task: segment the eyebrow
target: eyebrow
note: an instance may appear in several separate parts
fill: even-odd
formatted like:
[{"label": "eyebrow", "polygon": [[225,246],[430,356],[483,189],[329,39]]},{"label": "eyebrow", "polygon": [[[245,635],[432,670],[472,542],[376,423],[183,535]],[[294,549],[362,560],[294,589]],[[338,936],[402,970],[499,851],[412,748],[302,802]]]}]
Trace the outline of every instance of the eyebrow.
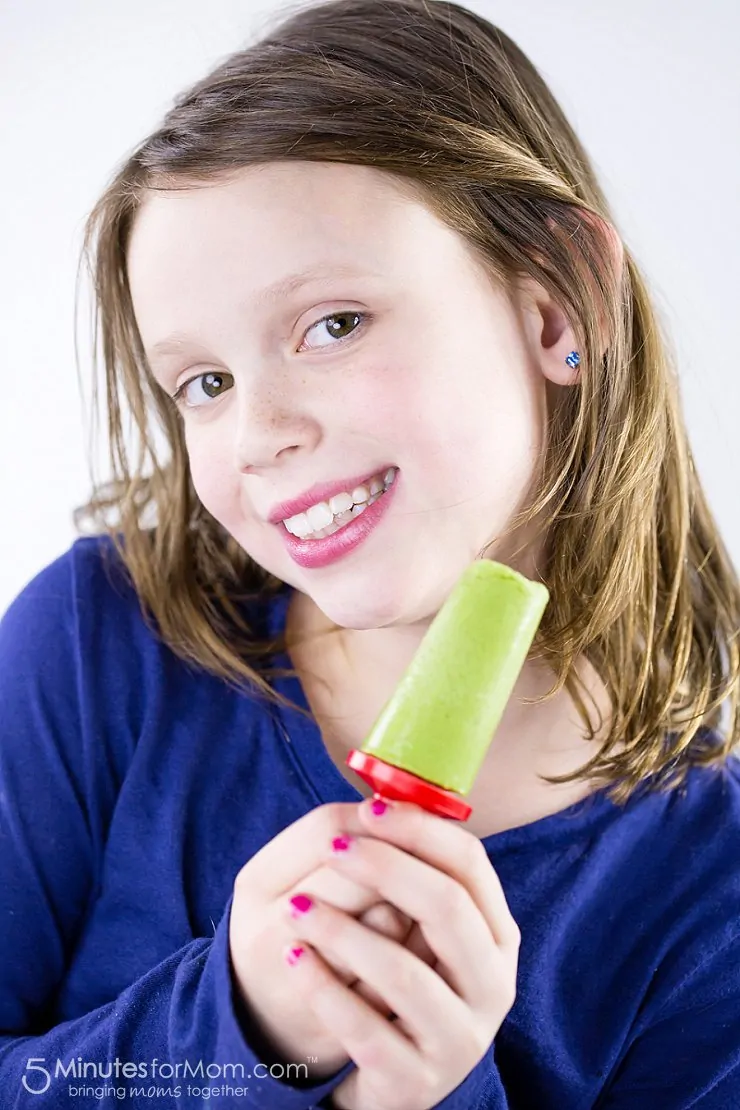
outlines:
[{"label": "eyebrow", "polygon": [[[377,278],[383,276],[377,272],[359,268],[351,265],[323,265],[311,267],[289,274],[261,290],[253,300],[258,309],[271,306],[288,297],[304,286],[314,281],[335,278],[368,277]],[[153,345],[147,356],[150,361],[163,356],[180,353],[182,346],[192,342],[192,337],[182,332],[175,332]]]}]

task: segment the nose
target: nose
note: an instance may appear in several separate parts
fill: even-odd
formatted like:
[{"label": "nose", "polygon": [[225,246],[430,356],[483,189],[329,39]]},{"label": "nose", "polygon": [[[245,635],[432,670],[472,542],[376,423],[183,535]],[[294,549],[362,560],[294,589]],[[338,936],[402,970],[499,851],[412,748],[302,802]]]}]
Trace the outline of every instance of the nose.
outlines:
[{"label": "nose", "polygon": [[262,468],[274,465],[275,459],[286,452],[291,453],[298,449],[312,446],[319,434],[315,421],[296,404],[295,391],[290,392],[275,385],[263,388],[255,387],[247,392],[247,388],[234,385],[237,392],[235,408],[236,412],[233,443],[233,457],[235,470],[240,473],[251,473]]}]

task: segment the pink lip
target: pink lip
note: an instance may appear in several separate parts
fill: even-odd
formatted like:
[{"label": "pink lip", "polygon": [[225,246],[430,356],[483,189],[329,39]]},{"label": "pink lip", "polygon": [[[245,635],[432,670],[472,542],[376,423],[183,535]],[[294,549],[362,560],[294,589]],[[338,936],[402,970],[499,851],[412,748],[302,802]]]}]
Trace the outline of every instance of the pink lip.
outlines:
[{"label": "pink lip", "polygon": [[271,509],[267,519],[270,523],[277,524],[308,509],[313,505],[323,501],[327,501],[335,495],[345,491],[351,493],[355,488],[368,482],[377,475],[383,475],[391,468],[391,464],[358,477],[353,477],[330,483],[318,483],[296,498],[276,505]]},{"label": "pink lip", "polygon": [[301,540],[291,534],[283,524],[278,524],[286,547],[292,559],[299,565],[306,568],[315,569],[325,567],[355,549],[366,539],[389,510],[401,477],[400,471],[398,471],[391,486],[372,505],[367,508],[355,519],[330,536],[320,540]]}]

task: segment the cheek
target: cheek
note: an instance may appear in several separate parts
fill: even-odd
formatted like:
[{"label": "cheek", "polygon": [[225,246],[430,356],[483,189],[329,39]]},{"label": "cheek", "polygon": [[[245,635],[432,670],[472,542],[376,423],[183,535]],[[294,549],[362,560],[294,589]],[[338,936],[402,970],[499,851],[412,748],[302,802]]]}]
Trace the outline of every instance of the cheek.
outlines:
[{"label": "cheek", "polygon": [[[503,511],[517,502],[530,480],[539,455],[542,417],[536,391],[524,370],[496,360],[496,356],[482,359],[479,348],[449,352],[445,360],[427,363],[441,372],[430,373],[424,386],[404,400],[404,425],[407,434],[405,452],[422,467],[424,484],[437,491],[442,500],[457,501],[474,511],[497,506]],[[454,374],[449,373],[450,364],[457,368]]]},{"label": "cheek", "polygon": [[214,434],[214,429],[205,427],[186,431],[186,439],[191,477],[198,498],[215,519],[227,527],[229,518],[234,512],[235,499],[238,495],[239,481],[233,466],[233,447],[225,435]]},{"label": "cheek", "polygon": [[[413,417],[413,393],[410,385],[395,366],[390,365],[386,367],[366,369],[336,384],[320,418],[327,428],[332,428],[337,433],[350,435],[350,442],[357,434],[364,440],[374,439],[392,446],[397,442],[397,436],[408,428],[410,408]],[[360,457],[357,461],[372,461]]]}]

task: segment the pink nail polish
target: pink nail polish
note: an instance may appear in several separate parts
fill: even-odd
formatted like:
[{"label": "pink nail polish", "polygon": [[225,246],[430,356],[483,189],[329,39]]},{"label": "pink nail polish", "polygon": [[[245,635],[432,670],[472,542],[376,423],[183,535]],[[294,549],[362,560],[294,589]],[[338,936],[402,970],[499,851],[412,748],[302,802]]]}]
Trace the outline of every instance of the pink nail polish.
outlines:
[{"label": "pink nail polish", "polygon": [[303,946],[291,946],[285,954],[286,962],[291,966],[298,962],[302,955],[304,954],[305,950]]},{"label": "pink nail polish", "polygon": [[310,910],[313,905],[312,900],[307,896],[302,894],[298,894],[290,898],[291,910],[292,917],[300,917]]},{"label": "pink nail polish", "polygon": [[389,807],[385,801],[378,797],[379,798],[374,798],[370,806],[371,811],[374,816],[379,816],[386,812]]},{"label": "pink nail polish", "polygon": [[334,838],[332,841],[332,849],[334,853],[340,853],[348,851],[353,840],[351,836],[347,835],[343,835]]}]

